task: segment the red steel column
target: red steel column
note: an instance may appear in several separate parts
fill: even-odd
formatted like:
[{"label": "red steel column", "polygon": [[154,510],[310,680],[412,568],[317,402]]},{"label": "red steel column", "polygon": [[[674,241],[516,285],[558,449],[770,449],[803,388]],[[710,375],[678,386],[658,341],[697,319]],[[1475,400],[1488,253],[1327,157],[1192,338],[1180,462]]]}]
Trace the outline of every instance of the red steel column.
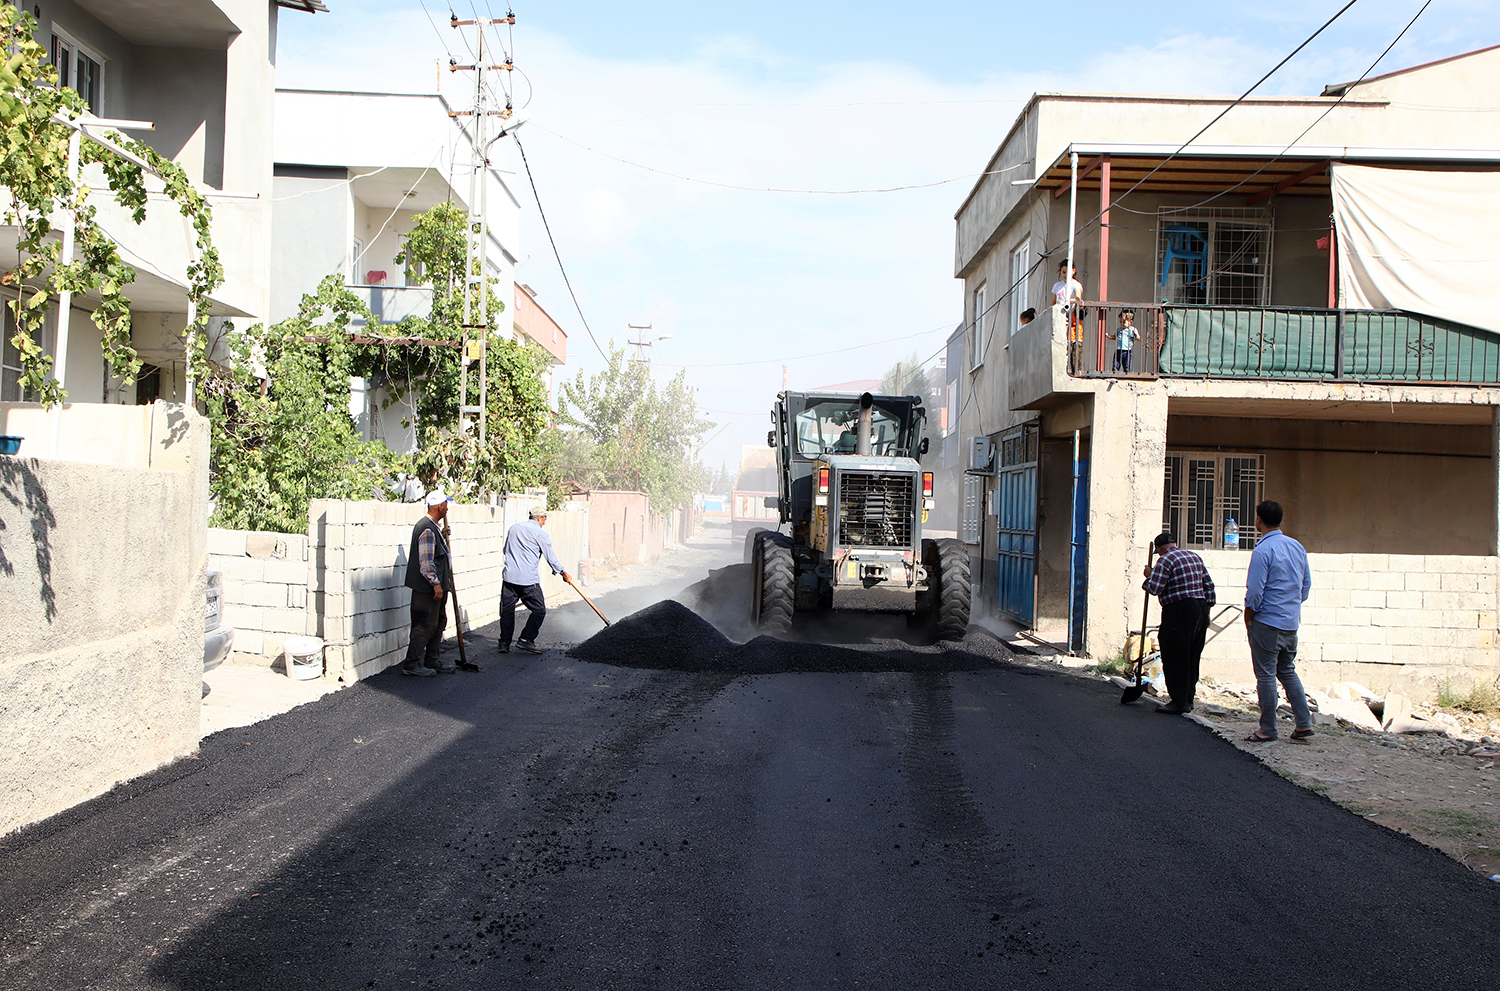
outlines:
[{"label": "red steel column", "polygon": [[[1099,239],[1100,251],[1100,266],[1098,278],[1098,298],[1101,303],[1108,301],[1109,287],[1109,255],[1111,180],[1111,157],[1107,153],[1100,156],[1100,210],[1101,214]],[[1106,370],[1106,349],[1107,315],[1104,307],[1100,307],[1098,315],[1097,353],[1098,363],[1096,367],[1101,371]]]}]

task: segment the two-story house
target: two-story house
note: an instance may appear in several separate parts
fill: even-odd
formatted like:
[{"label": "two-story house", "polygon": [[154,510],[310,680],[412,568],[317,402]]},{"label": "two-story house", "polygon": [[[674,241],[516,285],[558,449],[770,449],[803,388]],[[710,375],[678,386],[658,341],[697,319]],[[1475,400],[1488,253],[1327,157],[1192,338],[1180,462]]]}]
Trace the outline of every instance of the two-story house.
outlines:
[{"label": "two-story house", "polygon": [[[1311,552],[1315,591],[1304,615],[1303,652],[1313,683],[1352,678],[1373,686],[1494,678],[1497,672],[1497,409],[1500,405],[1500,255],[1493,232],[1500,192],[1500,117],[1480,112],[1500,78],[1500,46],[1298,97],[1226,98],[1040,93],[1031,98],[956,215],[956,275],[965,286],[960,431],[969,448],[959,531],[973,548],[977,614],[1005,618],[1093,659],[1118,656],[1141,608],[1141,572],[1152,536],[1165,527],[1203,554],[1220,586],[1219,622],[1233,622],[1254,537],[1254,505],[1269,497],[1286,507],[1286,529]],[[1230,627],[1205,654],[1205,674],[1250,679],[1242,633]],[[1082,284],[1082,305],[1057,306],[1052,291],[1069,256]],[[1127,308],[1138,331],[1128,362],[1116,358]]]},{"label": "two-story house", "polygon": [[[424,316],[431,312],[432,290],[424,272],[395,262],[418,214],[449,201],[468,211],[473,196],[473,127],[440,95],[281,89],[276,94],[271,320],[281,320],[296,313],[301,298],[329,274],[340,273],[365,299],[380,326],[367,328],[372,335],[386,333],[408,315]],[[492,164],[483,173],[487,222],[486,265],[496,296],[512,310],[492,322],[515,336],[526,334],[548,351],[553,366],[566,360],[566,334],[513,279],[519,250],[520,203],[499,169]],[[385,406],[381,383],[356,380],[350,410],[369,438],[404,453],[415,448],[411,408],[399,402]]]},{"label": "two-story house", "polygon": [[[104,135],[111,124],[177,163],[206,196],[213,212],[212,236],[224,268],[224,282],[212,296],[211,316],[258,319],[268,311],[269,297],[272,102],[279,7],[326,12],[320,0],[160,0],[147,6],[126,0],[44,0],[24,7],[38,19],[37,38],[51,53],[61,84],[76,89],[90,106],[88,132]],[[189,317],[186,271],[195,254],[191,229],[152,175],[146,221],[139,226],[113,199],[99,167],[83,170],[100,227],[117,243],[122,260],[134,267],[137,279],[125,291],[131,302],[133,342],[145,364],[138,381],[128,386],[109,376],[101,356],[100,335],[87,316],[96,300],[75,297],[63,323],[53,314],[42,345],[56,358],[59,337],[65,342],[64,385],[72,402],[145,403],[157,398],[181,401],[185,396],[184,333]],[[0,380],[0,403],[24,400],[16,381],[20,362],[7,331]],[[15,243],[15,228],[0,228],[0,251]],[[217,318],[209,332],[223,327]]]}]

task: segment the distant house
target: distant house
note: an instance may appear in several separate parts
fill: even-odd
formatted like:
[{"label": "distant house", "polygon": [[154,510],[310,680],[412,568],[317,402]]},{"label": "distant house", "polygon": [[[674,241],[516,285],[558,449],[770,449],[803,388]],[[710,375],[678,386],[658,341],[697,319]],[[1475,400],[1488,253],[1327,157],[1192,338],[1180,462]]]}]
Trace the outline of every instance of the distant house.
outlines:
[{"label": "distant house", "polygon": [[[1311,551],[1316,590],[1304,616],[1304,652],[1316,682],[1348,677],[1373,685],[1494,677],[1497,671],[1497,411],[1500,407],[1500,213],[1500,117],[1461,111],[1487,104],[1500,82],[1499,46],[1302,97],[1228,98],[1039,93],[1030,100],[957,213],[955,272],[966,289],[961,371],[955,369],[966,470],[959,528],[972,547],[976,614],[1011,620],[1091,658],[1116,656],[1139,617],[1141,572],[1151,537],[1165,526],[1206,557],[1228,605],[1241,599],[1257,501],[1273,497],[1287,508],[1287,529]],[[1210,647],[1205,672],[1249,677],[1242,636],[1232,629]],[[1052,305],[1051,289],[1071,245],[1085,302],[1071,310]],[[1116,332],[1128,307],[1141,333],[1127,371],[1115,365]],[[1018,317],[1029,307],[1040,316],[1024,327]],[[1181,144],[1226,110],[1200,138]]]},{"label": "distant house", "polygon": [[[326,275],[339,272],[365,298],[380,325],[388,328],[410,315],[426,316],[431,310],[431,290],[424,273],[396,264],[403,237],[412,230],[415,216],[444,201],[469,208],[471,134],[442,96],[283,89],[276,91],[275,202],[272,237],[270,318],[274,321],[294,315],[304,294],[311,292]],[[486,170],[488,218],[487,264],[496,296],[510,306],[515,298],[514,273],[519,241],[519,202],[498,171]],[[381,409],[382,384],[357,379],[350,409],[367,436],[403,453],[415,449],[410,408],[400,404]],[[496,320],[500,327],[512,326],[515,313]]]},{"label": "distant house", "polygon": [[[38,16],[37,40],[50,50],[62,84],[78,90],[92,110],[83,119],[86,130],[101,135],[114,125],[180,165],[206,197],[213,211],[212,237],[224,268],[224,282],[212,295],[210,336],[222,332],[222,317],[259,319],[268,311],[271,193],[271,114],[279,7],[326,12],[320,0],[282,0],[276,2],[161,0],[146,7],[127,0],[95,0],[86,4],[20,5]],[[99,223],[137,274],[126,293],[131,302],[132,342],[146,364],[137,382],[127,385],[109,375],[101,355],[100,333],[87,316],[96,300],[75,298],[65,327],[53,313],[41,344],[56,359],[59,329],[68,341],[63,382],[71,402],[145,403],[158,398],[181,401],[186,395],[183,333],[188,321],[186,270],[193,259],[192,233],[173,202],[152,194],[141,226],[111,198],[102,170],[94,165],[83,171]],[[21,402],[18,353],[10,343],[14,320],[7,312],[0,384],[0,402]],[[0,243],[15,244],[16,229],[0,227]],[[148,188],[161,190],[160,181],[147,175]]]}]

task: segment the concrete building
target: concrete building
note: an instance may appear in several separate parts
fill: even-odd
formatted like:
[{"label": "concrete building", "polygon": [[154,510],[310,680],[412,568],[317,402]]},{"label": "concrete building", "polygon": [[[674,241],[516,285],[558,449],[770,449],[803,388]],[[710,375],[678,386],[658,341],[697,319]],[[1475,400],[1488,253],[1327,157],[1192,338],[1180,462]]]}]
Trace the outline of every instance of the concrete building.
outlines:
[{"label": "concrete building", "polygon": [[567,362],[567,333],[537,301],[535,291],[525,284],[517,283],[515,287],[512,326],[517,339],[524,337],[537,344],[548,354],[550,364],[544,376],[548,393],[549,407],[555,400],[555,370]]},{"label": "concrete building", "polygon": [[[148,5],[132,0],[49,0],[35,6],[38,40],[51,51],[62,82],[78,90],[90,104],[93,118],[151,123],[155,129],[127,131],[179,165],[206,195],[213,213],[212,235],[224,268],[224,284],[213,294],[211,335],[222,332],[223,317],[258,319],[268,311],[269,285],[272,101],[279,7],[313,12],[327,10],[319,0],[158,0]],[[191,229],[151,175],[146,221],[139,226],[113,199],[98,165],[83,171],[100,227],[117,243],[122,259],[136,269],[136,281],[125,291],[131,302],[133,342],[146,365],[137,383],[126,385],[106,375],[98,331],[86,317],[97,300],[75,298],[67,321],[64,385],[72,402],[132,403],[184,397],[183,332],[187,324],[186,273],[194,252]],[[15,379],[19,357],[7,342],[0,401],[22,401]],[[45,332],[43,346],[55,359],[59,326],[55,313]],[[0,228],[0,252],[15,245],[15,228]]]},{"label": "concrete building", "polygon": [[[343,273],[347,284],[363,295],[385,332],[408,316],[430,315],[432,290],[423,273],[396,264],[403,237],[412,230],[415,216],[444,201],[469,209],[472,150],[471,131],[442,96],[284,89],[276,92],[275,163],[270,318],[273,322],[295,315],[301,298],[329,274]],[[518,253],[520,202],[494,167],[486,171],[489,240],[486,255],[496,297],[510,305],[515,296],[514,269]],[[363,427],[366,439],[378,439],[401,453],[415,449],[410,408],[397,403],[383,410],[380,383],[356,382],[350,410]],[[496,326],[509,327],[515,322],[501,317]]]},{"label": "concrete building", "polygon": [[[1315,591],[1304,615],[1303,654],[1313,683],[1352,678],[1374,687],[1493,679],[1497,673],[1497,419],[1500,379],[1499,273],[1494,234],[1461,233],[1470,213],[1489,216],[1496,198],[1483,193],[1500,173],[1500,118],[1472,112],[1500,82],[1500,47],[1298,97],[1226,98],[1039,93],[1030,100],[956,214],[955,272],[965,289],[962,367],[953,361],[967,468],[959,531],[972,545],[976,616],[1012,621],[1095,659],[1118,655],[1141,607],[1140,575],[1151,537],[1165,526],[1202,554],[1219,580],[1221,606],[1241,602],[1256,502],[1272,497],[1287,507],[1286,529],[1311,551]],[[1414,240],[1438,228],[1452,236],[1448,256],[1476,266],[1452,288],[1403,295],[1389,286],[1412,245],[1371,246],[1371,231]],[[1244,635],[1235,627],[1209,645],[1204,674],[1250,678]],[[1055,307],[1051,290],[1070,248],[1084,289],[1082,308]],[[1128,371],[1115,367],[1113,335],[1128,307],[1141,333]],[[1359,201],[1350,191],[1369,179],[1383,192]],[[1421,199],[1434,182],[1447,198]],[[1022,327],[1027,307],[1040,317]]]}]

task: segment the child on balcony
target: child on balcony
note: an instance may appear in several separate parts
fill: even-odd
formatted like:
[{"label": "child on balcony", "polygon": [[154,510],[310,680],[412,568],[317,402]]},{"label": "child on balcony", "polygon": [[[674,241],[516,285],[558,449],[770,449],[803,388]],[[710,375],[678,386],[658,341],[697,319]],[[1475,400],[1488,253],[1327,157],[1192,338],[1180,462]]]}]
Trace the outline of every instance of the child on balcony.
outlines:
[{"label": "child on balcony", "polygon": [[1131,371],[1131,363],[1134,342],[1139,333],[1134,326],[1134,311],[1126,309],[1121,313],[1121,324],[1115,333],[1106,334],[1108,338],[1117,342],[1112,371],[1118,372],[1122,371],[1128,375]]}]

